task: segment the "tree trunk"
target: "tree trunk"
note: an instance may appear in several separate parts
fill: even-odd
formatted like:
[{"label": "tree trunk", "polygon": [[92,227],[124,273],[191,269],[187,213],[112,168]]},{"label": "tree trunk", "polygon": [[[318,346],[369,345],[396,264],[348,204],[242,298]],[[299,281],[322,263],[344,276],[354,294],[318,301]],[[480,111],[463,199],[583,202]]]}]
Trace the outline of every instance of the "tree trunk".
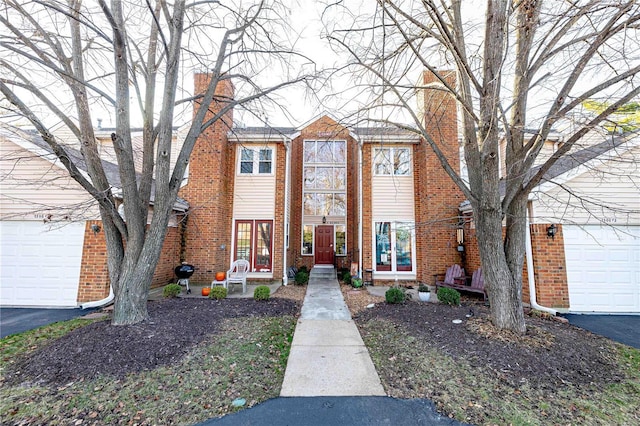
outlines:
[{"label": "tree trunk", "polygon": [[[522,260],[520,260],[520,270],[509,262],[509,256],[507,256],[508,247],[512,247],[511,243],[503,243],[502,232],[502,218],[498,210],[475,209],[474,213],[476,221],[477,238],[485,284],[487,289],[489,302],[491,306],[491,315],[493,324],[500,329],[508,329],[518,333],[526,333],[526,328],[521,295],[522,291]],[[513,265],[516,269],[515,273],[509,267]]]},{"label": "tree trunk", "polygon": [[128,278],[120,280],[116,287],[122,289],[115,294],[113,318],[112,319],[112,325],[128,325],[138,323],[149,318],[147,308],[148,284],[151,280],[151,276],[149,278],[126,274],[127,271],[123,271]]}]

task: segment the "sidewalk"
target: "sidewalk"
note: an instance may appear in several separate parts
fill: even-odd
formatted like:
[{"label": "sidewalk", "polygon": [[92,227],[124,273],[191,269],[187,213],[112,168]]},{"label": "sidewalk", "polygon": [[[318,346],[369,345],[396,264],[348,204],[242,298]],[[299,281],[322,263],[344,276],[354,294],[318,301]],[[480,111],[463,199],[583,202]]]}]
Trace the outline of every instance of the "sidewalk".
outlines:
[{"label": "sidewalk", "polygon": [[313,268],[298,323],[295,330],[280,397],[266,401],[249,409],[203,422],[200,426],[244,425],[301,426],[428,425],[449,425],[456,426],[465,424],[439,415],[433,402],[423,399],[400,400],[386,396],[367,349],[345,303],[333,269],[320,270]]},{"label": "sidewalk", "polygon": [[313,271],[309,283],[299,319],[295,331],[281,392],[282,397],[333,396],[384,396],[385,393],[372,361],[356,326],[345,303],[333,269],[327,269],[326,272]]}]

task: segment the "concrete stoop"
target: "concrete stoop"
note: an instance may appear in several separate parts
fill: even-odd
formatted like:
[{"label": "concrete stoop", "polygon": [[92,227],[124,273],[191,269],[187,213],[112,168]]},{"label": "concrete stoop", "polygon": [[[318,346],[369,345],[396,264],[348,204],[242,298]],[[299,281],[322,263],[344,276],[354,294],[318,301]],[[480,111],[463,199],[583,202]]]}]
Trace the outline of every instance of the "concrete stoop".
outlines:
[{"label": "concrete stoop", "polygon": [[330,279],[314,276],[310,279],[299,319],[295,330],[288,362],[280,396],[287,397],[337,396],[384,396],[385,393],[372,361],[342,296],[338,282],[334,276]]},{"label": "concrete stoop", "polygon": [[319,267],[317,266],[312,268],[309,274],[309,279],[332,280],[336,278],[336,273],[335,268],[331,266],[327,267]]}]

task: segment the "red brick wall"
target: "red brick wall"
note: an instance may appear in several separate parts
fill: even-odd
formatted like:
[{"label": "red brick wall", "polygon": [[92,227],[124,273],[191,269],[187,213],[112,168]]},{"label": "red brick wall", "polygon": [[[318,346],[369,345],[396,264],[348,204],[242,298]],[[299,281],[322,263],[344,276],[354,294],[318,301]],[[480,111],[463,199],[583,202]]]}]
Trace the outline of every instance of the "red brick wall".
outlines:
[{"label": "red brick wall", "polygon": [[[426,141],[422,141],[414,150],[414,171],[416,226],[416,248],[418,253],[417,276],[418,281],[433,283],[434,274],[444,273],[449,265],[461,262],[460,255],[457,251],[456,231],[458,219],[458,206],[464,199],[462,193],[447,174],[431,148]],[[459,153],[457,109],[454,98],[441,91],[428,89],[424,94],[425,128],[427,133],[444,154],[454,171],[459,172]],[[431,72],[424,72],[423,83],[428,84],[437,80]],[[449,84],[455,85],[456,78],[454,72],[443,71]]]},{"label": "red brick wall", "polygon": [[301,256],[302,236],[302,223],[301,219],[302,211],[302,186],[303,142],[303,137],[298,137],[291,141],[290,151],[291,149],[291,179],[290,183],[291,187],[289,243],[287,265],[298,267],[305,265],[310,268],[312,265],[313,260],[309,261],[309,256]]},{"label": "red brick wall", "polygon": [[[569,308],[569,297],[566,270],[566,266],[562,225],[556,225],[558,229],[554,238],[548,238],[546,229],[551,224],[535,224],[530,225],[536,285],[536,296],[538,304],[549,307],[562,308]],[[526,291],[527,301],[529,297],[528,285],[523,285],[523,290]],[[525,274],[526,272],[526,262],[525,264]]]},{"label": "red brick wall", "polygon": [[[223,118],[204,131],[197,141],[190,159],[188,184],[181,189],[180,196],[186,199],[190,205],[185,237],[185,261],[195,266],[196,270],[191,279],[195,282],[207,282],[212,280],[216,272],[227,270],[230,265],[233,191],[235,155],[235,147],[228,142],[227,134],[232,124],[232,112],[228,112]],[[204,92],[210,79],[209,74],[197,74],[194,76],[195,94]],[[231,83],[221,83],[216,91],[216,95],[230,98],[234,95]],[[219,110],[225,101],[212,103],[207,117],[211,118],[214,112]]]},{"label": "red brick wall", "polygon": [[[555,225],[559,228],[554,239],[547,237],[546,229],[551,224],[531,224],[530,228],[536,286],[536,301],[543,306],[557,308],[569,308],[569,298],[566,271],[562,225]],[[481,265],[475,231],[467,226],[465,230],[466,266],[468,273],[475,270]],[[523,299],[524,303],[530,303],[530,297],[526,260],[523,270]]]},{"label": "red brick wall", "polygon": [[[102,228],[102,221],[86,221],[83,250],[77,299],[78,304],[103,299],[109,295],[109,285],[110,281],[107,266],[107,251],[104,231],[94,233],[90,226],[95,224]],[[167,231],[167,235],[164,242],[159,262],[153,277],[151,288],[163,286],[173,280],[174,274],[173,269],[179,264],[180,238],[179,228],[171,227]]]},{"label": "red brick wall", "polygon": [[154,288],[163,286],[170,282],[175,282],[176,278],[175,279],[174,268],[180,264],[181,236],[179,227],[168,227],[159,261],[155,271],[151,286],[151,288]]},{"label": "red brick wall", "polygon": [[[373,233],[374,232],[372,206],[372,170],[373,148],[372,144],[364,144],[362,151],[363,158],[362,163],[362,235],[363,269],[375,269],[375,257],[373,245],[374,238]],[[376,284],[380,285],[378,280]]]},{"label": "red brick wall", "polygon": [[109,295],[109,278],[107,266],[107,254],[106,243],[103,230],[97,233],[92,232],[91,225],[97,225],[102,229],[102,221],[87,221],[85,226],[83,250],[78,290],[77,301],[81,303],[103,299]]},{"label": "red brick wall", "polygon": [[276,160],[275,171],[276,177],[275,210],[275,216],[273,226],[273,245],[272,264],[273,280],[277,281],[281,281],[283,276],[284,240],[285,231],[284,212],[286,161],[286,150],[284,144],[278,144],[276,150]]}]

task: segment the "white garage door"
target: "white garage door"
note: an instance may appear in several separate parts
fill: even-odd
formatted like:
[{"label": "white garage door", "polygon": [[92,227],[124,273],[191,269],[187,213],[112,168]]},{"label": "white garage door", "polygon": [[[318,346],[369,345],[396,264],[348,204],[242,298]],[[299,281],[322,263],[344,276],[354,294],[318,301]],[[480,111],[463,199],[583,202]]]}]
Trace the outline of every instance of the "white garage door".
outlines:
[{"label": "white garage door", "polygon": [[56,229],[37,221],[0,221],[1,257],[0,270],[0,306],[33,306],[76,307],[85,224],[81,223],[71,223]]},{"label": "white garage door", "polygon": [[570,306],[570,311],[583,312],[612,312],[623,313],[640,312],[640,226],[627,226],[612,228],[607,226],[591,225],[583,226],[563,225]]}]

